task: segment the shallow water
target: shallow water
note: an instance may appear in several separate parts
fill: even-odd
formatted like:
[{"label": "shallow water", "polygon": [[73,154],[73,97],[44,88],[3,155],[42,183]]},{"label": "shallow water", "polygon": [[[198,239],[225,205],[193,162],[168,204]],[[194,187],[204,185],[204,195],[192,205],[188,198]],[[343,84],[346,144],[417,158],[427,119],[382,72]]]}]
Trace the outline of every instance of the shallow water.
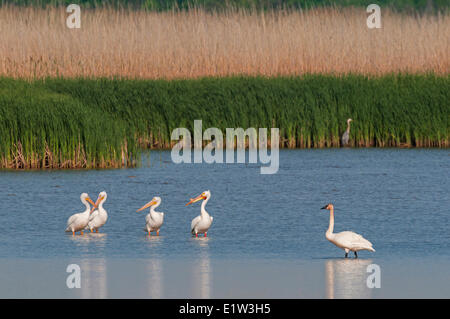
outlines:
[{"label": "shallow water", "polygon": [[[261,175],[258,164],[172,164],[169,152],[153,151],[143,166],[135,169],[77,171],[0,171],[0,297],[51,296],[78,297],[336,297],[450,297],[448,285],[450,281],[449,182],[449,150],[425,149],[329,149],[323,150],[284,150],[280,152],[280,169],[276,175]],[[93,199],[102,190],[108,191],[107,209],[109,220],[100,233],[74,237],[64,232],[66,220],[72,214],[84,210],[79,198],[81,192],[88,192]],[[344,253],[324,238],[329,216],[321,207],[330,202],[334,203],[336,219],[335,231],[352,230],[362,234],[373,243],[376,253],[360,252],[360,260],[342,261]],[[189,199],[208,189],[213,194],[206,208],[215,219],[207,238],[192,239],[189,232],[190,222],[200,211],[200,203],[184,207]],[[163,201],[157,210],[165,212],[165,220],[160,237],[148,237],[143,229],[146,212],[135,212],[154,196],[161,196]],[[79,264],[85,277],[102,281],[103,293],[87,288],[70,290],[65,287],[66,265],[72,262]],[[367,262],[380,265],[382,272],[382,289],[369,289],[365,286]],[[41,286],[36,282],[47,276],[47,292],[30,288]],[[35,277],[35,268],[42,269],[42,276]]]}]

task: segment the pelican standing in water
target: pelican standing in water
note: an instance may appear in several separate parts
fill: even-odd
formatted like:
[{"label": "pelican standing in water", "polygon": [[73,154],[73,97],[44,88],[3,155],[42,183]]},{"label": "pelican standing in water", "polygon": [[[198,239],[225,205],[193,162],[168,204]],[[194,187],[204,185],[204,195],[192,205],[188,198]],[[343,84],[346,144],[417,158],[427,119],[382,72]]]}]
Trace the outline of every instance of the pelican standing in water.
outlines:
[{"label": "pelican standing in water", "polygon": [[211,225],[213,221],[213,217],[210,216],[205,209],[207,203],[211,197],[210,190],[204,192],[195,198],[190,200],[186,205],[187,206],[198,201],[203,200],[201,207],[201,214],[192,220],[191,225],[191,233],[197,237],[198,237],[198,234],[204,234],[204,237],[207,237],[207,232]]},{"label": "pelican standing in water", "polygon": [[350,117],[347,121],[347,128],[345,132],[343,134],[341,138],[342,147],[343,146],[348,146],[349,142],[350,127],[350,123],[352,120]]},{"label": "pelican standing in water", "polygon": [[108,216],[107,212],[103,207],[103,205],[106,201],[107,197],[107,193],[104,191],[99,194],[99,195],[97,200],[94,206],[99,208],[90,214],[88,225],[87,224],[86,229],[90,229],[91,232],[96,231],[94,232],[98,232],[98,229],[103,226],[106,222],[108,218]]},{"label": "pelican standing in water", "polygon": [[154,197],[153,199],[138,210],[136,211],[139,212],[149,207],[150,207],[150,212],[146,216],[145,221],[146,219],[146,232],[147,230],[149,236],[151,236],[151,232],[156,231],[157,236],[159,236],[160,227],[162,226],[164,219],[164,213],[162,212],[157,212],[156,213],[155,208],[159,207],[162,201],[160,197]]},{"label": "pelican standing in water", "polygon": [[[87,193],[82,193],[80,197],[82,203],[86,206],[86,210],[84,212],[75,214],[70,217],[67,222],[67,226],[65,230],[67,232],[72,232],[73,236],[76,232],[80,231],[81,235],[83,235],[83,231],[88,224],[90,215],[96,207],[95,203],[91,200]],[[93,207],[91,210],[89,203],[93,205]]]},{"label": "pelican standing in water", "polygon": [[334,225],[334,207],[332,204],[328,204],[320,209],[325,209],[330,211],[330,218],[329,227],[326,233],[326,239],[333,243],[338,247],[345,250],[345,258],[347,258],[349,251],[353,251],[356,259],[357,257],[357,251],[364,250],[375,252],[372,246],[372,243],[367,240],[360,235],[355,233],[351,231],[345,231],[338,233],[333,233]]}]

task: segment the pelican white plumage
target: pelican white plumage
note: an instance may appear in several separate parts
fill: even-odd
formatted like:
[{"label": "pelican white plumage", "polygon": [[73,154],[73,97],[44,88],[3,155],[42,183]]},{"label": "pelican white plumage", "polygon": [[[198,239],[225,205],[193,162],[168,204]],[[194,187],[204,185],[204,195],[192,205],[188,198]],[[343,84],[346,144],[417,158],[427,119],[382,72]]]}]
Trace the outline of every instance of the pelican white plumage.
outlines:
[{"label": "pelican white plumage", "polygon": [[160,205],[162,201],[160,197],[154,197],[153,199],[138,210],[136,211],[139,212],[149,207],[150,207],[150,212],[146,216],[145,221],[146,219],[146,228],[145,228],[147,231],[149,236],[151,236],[151,232],[156,231],[157,236],[159,236],[160,227],[162,226],[164,219],[164,213],[162,212],[156,212],[155,209],[156,208]]},{"label": "pelican white plumage", "polygon": [[375,250],[372,246],[372,243],[367,240],[360,235],[351,231],[345,231],[338,233],[333,233],[334,227],[334,207],[332,204],[328,204],[320,209],[325,209],[330,211],[330,218],[329,227],[326,233],[326,238],[331,242],[337,246],[345,251],[345,256],[347,259],[349,251],[353,251],[355,255],[355,258],[357,258],[357,251],[364,250],[375,252]]},{"label": "pelican white plumage", "polygon": [[104,191],[100,193],[94,207],[98,207],[97,210],[93,211],[90,215],[88,224],[85,229],[90,229],[91,232],[96,231],[94,232],[98,232],[98,229],[103,226],[106,222],[108,218],[108,216],[107,212],[103,207],[103,205],[106,201],[107,197],[107,193]]},{"label": "pelican white plumage", "polygon": [[207,237],[207,233],[213,221],[213,217],[210,216],[205,209],[207,203],[211,197],[210,190],[204,192],[195,198],[190,200],[186,205],[187,206],[198,201],[203,200],[201,207],[201,214],[192,220],[191,225],[191,233],[197,237],[198,237],[198,234],[204,234],[204,237]]},{"label": "pelican white plumage", "polygon": [[[89,221],[90,214],[96,207],[95,203],[91,200],[87,193],[82,193],[80,197],[82,203],[86,206],[86,210],[84,212],[75,214],[70,217],[67,222],[67,226],[65,230],[67,232],[71,232],[74,236],[76,232],[80,231],[83,235],[83,231],[87,225]],[[89,203],[93,205],[93,207],[91,210]]]}]

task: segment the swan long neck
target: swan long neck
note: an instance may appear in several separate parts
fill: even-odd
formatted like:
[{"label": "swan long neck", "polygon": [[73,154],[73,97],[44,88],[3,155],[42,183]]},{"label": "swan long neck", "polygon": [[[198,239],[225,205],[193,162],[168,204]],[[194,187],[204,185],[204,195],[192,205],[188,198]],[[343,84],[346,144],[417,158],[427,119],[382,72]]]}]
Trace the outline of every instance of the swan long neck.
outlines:
[{"label": "swan long neck", "polygon": [[327,231],[327,234],[332,234],[334,229],[334,209],[333,207],[330,211],[330,216],[329,227]]},{"label": "swan long neck", "polygon": [[347,127],[346,132],[349,133],[350,131],[350,121],[347,121]]}]

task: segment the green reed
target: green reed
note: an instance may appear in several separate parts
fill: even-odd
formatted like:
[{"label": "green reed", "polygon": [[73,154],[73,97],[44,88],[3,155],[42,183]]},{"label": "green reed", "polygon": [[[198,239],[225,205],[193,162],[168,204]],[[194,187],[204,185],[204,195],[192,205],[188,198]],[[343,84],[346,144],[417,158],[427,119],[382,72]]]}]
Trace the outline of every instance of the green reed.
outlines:
[{"label": "green reed", "polygon": [[449,147],[450,76],[418,75],[394,75],[370,78],[358,75],[338,76],[309,75],[302,77],[262,78],[258,77],[207,78],[192,80],[54,79],[30,81],[0,78],[0,168],[89,168],[128,167],[138,165],[139,151],[146,148],[168,149],[176,142],[169,140],[173,129],[184,126],[193,132],[194,119],[203,119],[203,128],[216,127],[224,132],[227,127],[280,128],[280,147],[301,148],[340,147],[340,137],[345,130],[347,117],[353,119],[350,134],[350,144],[354,147]]}]

